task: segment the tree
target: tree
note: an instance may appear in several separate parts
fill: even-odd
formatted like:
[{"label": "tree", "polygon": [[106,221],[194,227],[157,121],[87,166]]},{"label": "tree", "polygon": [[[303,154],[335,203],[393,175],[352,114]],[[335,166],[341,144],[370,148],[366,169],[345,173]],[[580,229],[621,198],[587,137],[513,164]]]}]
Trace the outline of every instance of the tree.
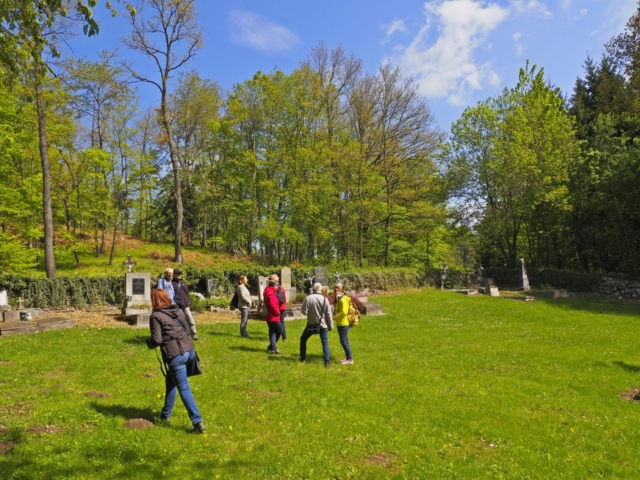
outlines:
[{"label": "tree", "polygon": [[[128,48],[149,58],[159,75],[155,78],[141,74],[128,64],[128,69],[136,80],[154,85],[160,93],[160,105],[158,116],[164,132],[163,143],[167,144],[174,177],[174,193],[176,202],[175,236],[175,262],[182,264],[182,253],[181,248],[184,213],[179,158],[179,153],[174,141],[173,129],[174,113],[169,110],[169,82],[173,75],[189,61],[202,46],[202,34],[196,21],[195,0],[140,0],[137,4],[136,15],[130,17],[132,32],[130,36],[124,39],[124,43]],[[147,18],[146,8],[150,10]]]}]

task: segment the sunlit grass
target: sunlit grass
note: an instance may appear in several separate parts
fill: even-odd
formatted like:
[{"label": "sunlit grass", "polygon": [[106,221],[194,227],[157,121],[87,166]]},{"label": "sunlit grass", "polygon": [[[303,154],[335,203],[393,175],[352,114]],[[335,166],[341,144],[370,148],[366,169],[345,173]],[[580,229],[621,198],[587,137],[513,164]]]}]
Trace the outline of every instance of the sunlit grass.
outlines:
[{"label": "sunlit grass", "polygon": [[[125,329],[82,329],[0,338],[0,426],[0,441],[15,444],[0,460],[1,478],[155,478],[163,476],[198,478],[558,478],[636,477],[640,470],[640,405],[621,400],[620,393],[640,384],[639,307],[591,299],[524,302],[500,298],[471,298],[451,293],[428,291],[378,299],[387,315],[365,318],[350,334],[356,364],[343,368],[337,363],[343,356],[336,332],[329,334],[334,364],[328,371],[323,368],[319,338],[309,339],[309,364],[298,363],[298,339],[304,324],[299,321],[286,324],[290,340],[279,347],[283,355],[267,355],[266,326],[261,322],[250,322],[248,339],[240,339],[237,324],[202,325],[198,331],[205,340],[197,345],[205,374],[191,381],[208,429],[205,436],[188,435],[189,419],[178,401],[172,425],[137,431],[122,427],[131,418],[153,419],[162,406],[163,381],[154,355],[142,342],[148,332]],[[36,434],[26,431],[35,426],[56,426],[59,432]]]}]

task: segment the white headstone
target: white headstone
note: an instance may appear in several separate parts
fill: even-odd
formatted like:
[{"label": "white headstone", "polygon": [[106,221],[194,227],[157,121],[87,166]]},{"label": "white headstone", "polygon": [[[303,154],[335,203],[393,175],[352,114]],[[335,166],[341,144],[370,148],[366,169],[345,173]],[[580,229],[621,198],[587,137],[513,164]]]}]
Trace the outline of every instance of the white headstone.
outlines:
[{"label": "white headstone", "polygon": [[259,284],[259,288],[258,292],[259,300],[263,302],[263,295],[264,289],[268,286],[269,282],[269,277],[258,276]]},{"label": "white headstone", "polygon": [[1,291],[0,292],[0,306],[7,306],[8,304],[8,298],[7,291],[5,290]]},{"label": "white headstone", "polygon": [[282,286],[285,290],[291,288],[292,275],[291,268],[287,267],[283,267],[281,270],[280,278],[280,282]]},{"label": "white headstone", "polygon": [[125,311],[129,309],[133,306],[140,308],[148,307],[150,309],[152,305],[151,298],[151,275],[148,273],[125,273],[125,301],[124,303]]}]

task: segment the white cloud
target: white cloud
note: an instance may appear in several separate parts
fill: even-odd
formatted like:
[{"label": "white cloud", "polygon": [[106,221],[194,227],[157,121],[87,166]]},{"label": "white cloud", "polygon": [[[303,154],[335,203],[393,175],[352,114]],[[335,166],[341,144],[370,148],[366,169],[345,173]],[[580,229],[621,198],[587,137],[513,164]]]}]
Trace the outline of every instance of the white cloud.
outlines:
[{"label": "white cloud", "polygon": [[[497,87],[500,81],[498,74],[492,71],[491,64],[477,65],[473,53],[482,46],[488,35],[500,25],[509,15],[509,10],[495,3],[486,4],[483,0],[432,0],[425,3],[426,22],[407,48],[403,50],[397,59],[408,73],[414,75],[422,94],[430,98],[447,97],[450,104],[464,106],[471,91],[481,89],[486,82]],[[428,43],[427,38],[432,22],[438,24],[439,38],[432,44]]]},{"label": "white cloud", "polygon": [[537,0],[511,0],[511,3],[515,11],[518,15],[529,14],[531,13],[540,15],[548,18],[553,16],[546,5]]},{"label": "white cloud", "polygon": [[581,11],[580,9],[580,14],[583,16],[587,15],[588,11],[588,9],[582,9]]},{"label": "white cloud", "polygon": [[385,25],[382,27],[386,33],[385,37],[381,43],[384,44],[388,43],[391,39],[392,35],[397,32],[405,33],[409,33],[408,29],[405,23],[402,19],[394,18],[390,25]]},{"label": "white cloud", "polygon": [[296,46],[300,41],[299,37],[292,31],[285,27],[272,22],[257,14],[244,10],[235,10],[231,12],[229,24],[232,39],[235,43],[263,51],[272,52],[279,52],[287,50]]},{"label": "white cloud", "polygon": [[524,51],[524,47],[520,42],[522,35],[520,32],[516,32],[518,33],[513,34],[512,38],[513,38],[515,45],[516,54],[517,56],[521,56],[522,55]]},{"label": "white cloud", "polygon": [[559,0],[561,7],[564,11],[568,11],[571,7],[573,2],[573,0]]}]

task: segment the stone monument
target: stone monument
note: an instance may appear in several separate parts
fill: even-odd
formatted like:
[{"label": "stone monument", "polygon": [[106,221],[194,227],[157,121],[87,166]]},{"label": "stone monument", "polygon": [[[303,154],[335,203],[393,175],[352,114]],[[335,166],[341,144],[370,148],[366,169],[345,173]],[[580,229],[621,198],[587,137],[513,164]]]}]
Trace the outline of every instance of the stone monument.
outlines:
[{"label": "stone monument", "polygon": [[314,268],[314,276],[315,280],[314,283],[319,283],[324,287],[328,287],[328,276],[325,267],[318,267]]},{"label": "stone monument", "polygon": [[441,291],[443,291],[446,278],[448,267],[446,263],[446,261],[443,266],[441,278]]},{"label": "stone monument", "polygon": [[296,287],[292,287],[292,273],[290,267],[282,267],[280,275],[280,282],[285,291],[285,294],[288,302],[293,300],[297,293]]},{"label": "stone monument", "polygon": [[125,273],[125,299],[123,313],[125,316],[150,313],[152,307],[151,298],[151,275],[148,273]]},{"label": "stone monument", "polygon": [[128,261],[120,263],[124,266],[127,266],[128,268],[128,273],[132,273],[132,267],[137,265],[137,263],[136,261],[132,261],[130,254],[128,257],[127,255],[127,260]]},{"label": "stone monument", "polygon": [[264,289],[268,286],[269,282],[269,277],[259,276],[258,278],[259,284],[258,297],[260,301],[263,301],[263,295]]},{"label": "stone monument", "polygon": [[215,293],[216,285],[216,283],[214,279],[207,279],[206,284],[206,288],[207,296],[210,297]]},{"label": "stone monument", "polygon": [[2,290],[4,291],[0,291],[0,311],[6,311],[11,310],[11,308],[8,302],[8,295],[6,290]]},{"label": "stone monument", "polygon": [[526,270],[524,258],[519,259],[519,265],[518,269],[519,273],[519,289],[522,290],[527,291],[531,289],[530,287]]},{"label": "stone monument", "polygon": [[312,294],[312,288],[314,281],[315,277],[309,273],[307,273],[305,277],[304,286],[305,293],[308,295]]}]

